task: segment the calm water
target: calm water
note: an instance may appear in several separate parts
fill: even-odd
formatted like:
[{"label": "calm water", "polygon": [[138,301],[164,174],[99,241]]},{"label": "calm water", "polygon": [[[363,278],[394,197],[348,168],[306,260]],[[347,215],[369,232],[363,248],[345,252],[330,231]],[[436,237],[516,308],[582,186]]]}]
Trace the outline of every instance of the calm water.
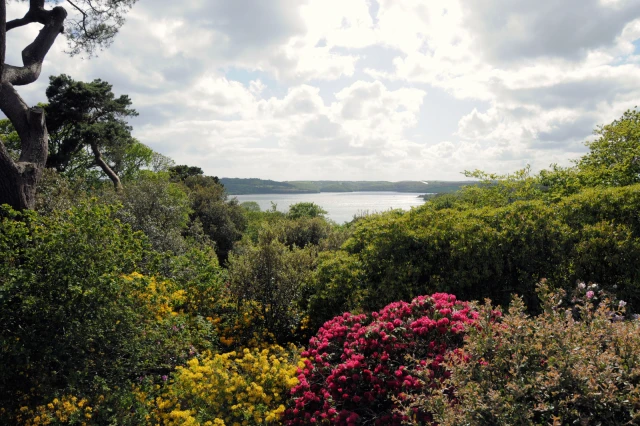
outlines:
[{"label": "calm water", "polygon": [[271,208],[271,202],[276,203],[278,211],[286,212],[290,205],[302,202],[314,202],[328,212],[328,217],[338,223],[343,223],[352,220],[354,215],[365,212],[372,213],[386,211],[390,209],[399,209],[408,210],[412,207],[421,205],[425,202],[418,196],[423,194],[415,193],[381,192],[348,192],[344,193],[289,194],[275,194],[235,195],[240,202],[249,201],[256,201],[263,212]]}]

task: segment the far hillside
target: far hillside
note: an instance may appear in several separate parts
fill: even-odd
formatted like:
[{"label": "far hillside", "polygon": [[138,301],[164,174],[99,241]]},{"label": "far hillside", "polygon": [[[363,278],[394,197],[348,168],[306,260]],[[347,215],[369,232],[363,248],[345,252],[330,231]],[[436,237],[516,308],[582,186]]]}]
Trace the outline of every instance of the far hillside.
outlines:
[{"label": "far hillside", "polygon": [[230,195],[253,194],[278,194],[301,193],[340,192],[385,191],[421,193],[430,193],[434,194],[455,192],[465,185],[477,184],[473,181],[458,181],[454,182],[442,181],[402,181],[398,182],[376,181],[292,181],[280,182],[269,180],[256,179],[222,178],[221,181]]},{"label": "far hillside", "polygon": [[223,178],[219,180],[224,186],[228,194],[232,195],[253,194],[283,194],[314,193],[319,191],[301,189],[287,182],[280,182],[269,180],[265,180],[254,178],[243,179],[241,178]]}]

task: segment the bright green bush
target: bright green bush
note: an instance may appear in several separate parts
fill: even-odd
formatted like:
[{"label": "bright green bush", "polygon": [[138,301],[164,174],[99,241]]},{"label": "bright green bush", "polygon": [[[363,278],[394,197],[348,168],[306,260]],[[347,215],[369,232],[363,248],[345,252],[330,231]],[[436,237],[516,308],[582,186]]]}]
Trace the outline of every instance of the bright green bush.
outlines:
[{"label": "bright green bush", "polygon": [[618,119],[609,124],[597,128],[594,133],[599,138],[587,143],[590,151],[577,162],[577,168],[581,184],[589,186],[622,186],[640,183],[640,110],[628,110]]},{"label": "bright green bush", "polygon": [[309,325],[312,330],[317,330],[327,321],[344,312],[360,313],[366,293],[366,287],[362,281],[362,272],[358,258],[343,251],[338,251],[334,253],[330,252],[320,253],[317,267],[310,285],[307,289],[303,299],[307,301],[306,308],[309,319]]},{"label": "bright green bush", "polygon": [[[640,306],[640,215],[640,184],[629,187],[588,189],[554,203],[537,200],[519,201],[500,207],[440,209],[429,205],[404,213],[395,212],[367,217],[356,223],[352,234],[340,251],[323,257],[318,268],[311,300],[327,302],[323,308],[335,307],[334,312],[327,312],[325,318],[340,314],[344,308],[374,310],[394,300],[406,300],[421,294],[436,292],[449,292],[468,300],[481,300],[487,296],[499,304],[508,304],[512,294],[521,294],[529,308],[536,310],[535,283],[546,276],[554,282],[574,282],[579,278],[600,283],[609,290],[614,290],[633,306]],[[353,295],[358,295],[362,305],[353,306]],[[348,293],[339,291],[340,286],[350,289]]]},{"label": "bright green bush", "polygon": [[4,207],[0,214],[0,358],[0,406],[4,411],[4,423],[9,423],[19,407],[34,407],[66,394],[84,398],[126,388],[130,380],[141,375],[160,375],[186,360],[194,337],[180,306],[187,302],[184,292],[173,282],[141,275],[135,271],[145,271],[154,257],[144,236],[114,218],[114,208],[88,203],[73,209],[41,216],[33,212],[18,213]]},{"label": "bright green bush", "polygon": [[312,202],[300,202],[289,206],[289,210],[287,216],[292,219],[297,219],[305,217],[308,218],[323,217],[327,212],[318,205]]},{"label": "bright green bush", "polygon": [[515,298],[507,314],[497,323],[491,314],[494,308],[488,303],[480,309],[480,327],[469,331],[463,350],[447,360],[452,375],[439,386],[406,406],[411,413],[411,407],[426,408],[435,413],[434,418],[440,425],[530,425],[601,424],[612,425],[637,424],[640,419],[640,322],[623,320],[625,302],[608,300],[598,286],[580,284],[571,298],[565,300],[563,292],[552,292],[544,281],[539,287],[544,312],[536,317],[527,316],[522,299]]}]

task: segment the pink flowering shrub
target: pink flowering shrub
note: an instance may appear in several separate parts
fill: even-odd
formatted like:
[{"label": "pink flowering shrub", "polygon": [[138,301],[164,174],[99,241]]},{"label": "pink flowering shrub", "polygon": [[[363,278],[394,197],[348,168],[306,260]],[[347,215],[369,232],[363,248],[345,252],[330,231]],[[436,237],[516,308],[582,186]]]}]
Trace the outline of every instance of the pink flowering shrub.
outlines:
[{"label": "pink flowering shrub", "polygon": [[[434,386],[449,375],[443,364],[445,355],[461,345],[467,325],[475,322],[477,315],[466,302],[457,301],[454,295],[439,293],[430,296],[419,296],[410,303],[396,302],[370,315],[355,315],[346,313],[327,322],[311,340],[307,351],[302,353],[306,366],[298,372],[299,384],[292,389],[292,401],[285,415],[285,425],[324,424],[353,425],[361,423],[381,425],[394,425],[409,420],[430,421],[430,414],[416,407],[410,415],[396,410],[409,395],[422,393],[425,387]],[[420,371],[427,373],[420,380],[410,371]]]}]

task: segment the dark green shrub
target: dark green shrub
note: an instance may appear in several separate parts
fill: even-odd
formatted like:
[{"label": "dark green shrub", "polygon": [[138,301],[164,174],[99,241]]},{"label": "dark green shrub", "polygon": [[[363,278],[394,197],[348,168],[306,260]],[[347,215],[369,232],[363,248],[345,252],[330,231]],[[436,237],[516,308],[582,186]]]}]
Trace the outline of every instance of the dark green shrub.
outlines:
[{"label": "dark green shrub", "polygon": [[190,216],[192,221],[200,221],[203,231],[215,245],[216,254],[223,265],[226,261],[229,253],[233,248],[234,243],[242,238],[242,233],[247,225],[243,210],[236,199],[227,200],[227,195],[222,184],[214,177],[196,175],[187,177],[183,183],[188,189],[192,211]]},{"label": "dark green shrub", "polygon": [[193,339],[186,319],[179,309],[185,302],[184,292],[175,283],[140,275],[137,271],[144,271],[149,259],[154,257],[144,236],[115,219],[113,207],[82,204],[73,209],[42,216],[32,212],[19,213],[3,207],[0,218],[0,397],[0,406],[9,420],[18,407],[32,407],[62,395],[85,397],[107,393],[126,388],[129,382],[139,376],[167,374],[188,352]]},{"label": "dark green shrub", "polygon": [[281,228],[265,226],[260,233],[257,244],[242,245],[237,252],[229,254],[229,268],[230,288],[235,297],[242,303],[257,302],[267,330],[275,335],[280,343],[289,341],[293,338],[297,329],[303,325],[304,314],[302,297],[316,263],[317,253],[313,246],[302,248],[295,247],[289,248],[282,241]]}]

